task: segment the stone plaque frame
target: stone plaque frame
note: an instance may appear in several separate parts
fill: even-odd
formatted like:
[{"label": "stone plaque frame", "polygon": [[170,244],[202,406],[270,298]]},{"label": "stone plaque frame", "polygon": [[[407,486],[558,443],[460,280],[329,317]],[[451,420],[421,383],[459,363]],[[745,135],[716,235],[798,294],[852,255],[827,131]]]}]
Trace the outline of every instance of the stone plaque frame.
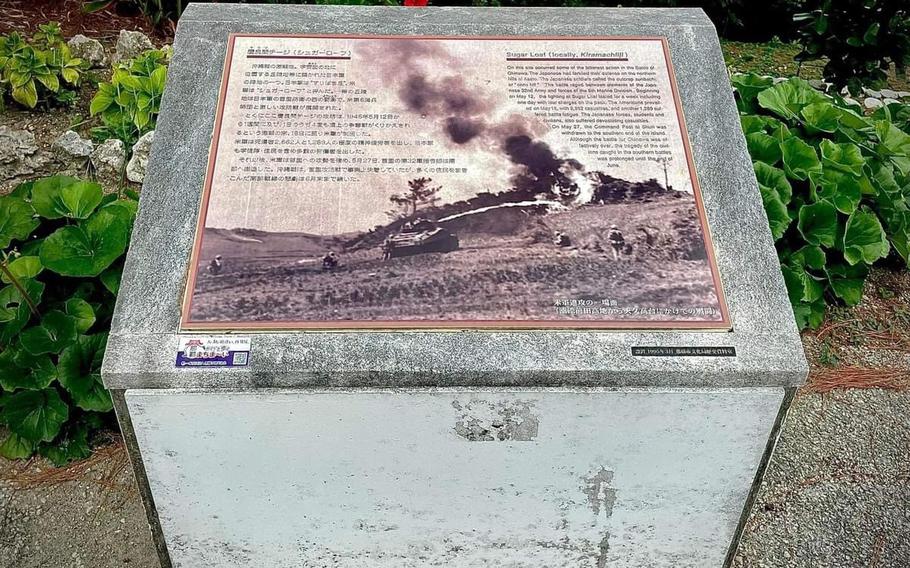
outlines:
[{"label": "stone plaque frame", "polygon": [[[630,35],[626,36],[478,35],[312,34],[229,33],[214,123],[214,129],[181,310],[181,330],[275,330],[440,329],[600,329],[604,330],[663,329],[716,331],[731,331],[732,324],[720,273],[715,257],[714,247],[692,151],[668,41],[665,36]],[[666,71],[679,134],[698,227],[700,229],[719,319],[711,318],[631,317],[589,319],[583,318],[490,318],[348,319],[227,319],[195,318],[192,307],[198,281],[203,275],[206,258],[201,258],[207,217],[214,190],[221,189],[215,180],[230,80],[240,79],[232,75],[235,47],[239,38],[341,40],[437,40],[506,41],[593,42],[591,49],[596,49],[599,42],[659,42]],[[686,309],[679,305],[659,305],[655,302],[656,309]],[[328,59],[321,56],[292,58],[295,59]],[[248,57],[265,58],[263,54]]]},{"label": "stone plaque frame", "polygon": [[[478,9],[466,8],[412,9],[233,5],[229,11],[218,5],[193,4],[182,16],[137,218],[127,258],[103,368],[107,388],[233,388],[485,386],[713,387],[792,386],[805,380],[806,364],[714,28],[701,9]],[[311,330],[301,333],[269,329],[253,333],[248,366],[227,368],[176,368],[175,361],[182,333],[181,310],[207,170],[228,39],[231,33],[405,35],[418,33],[427,35],[540,36],[659,36],[667,39],[715,253],[732,325],[732,331],[654,329],[650,330],[503,329],[471,330]],[[631,347],[733,348],[737,356],[643,357],[634,355]]]}]

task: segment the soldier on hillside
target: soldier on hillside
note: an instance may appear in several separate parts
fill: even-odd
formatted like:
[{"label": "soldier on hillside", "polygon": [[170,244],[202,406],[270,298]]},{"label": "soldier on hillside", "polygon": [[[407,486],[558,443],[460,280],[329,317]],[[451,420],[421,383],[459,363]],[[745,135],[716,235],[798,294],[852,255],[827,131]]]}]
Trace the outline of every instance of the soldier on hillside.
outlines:
[{"label": "soldier on hillside", "polygon": [[607,238],[611,246],[613,252],[614,260],[618,261],[620,257],[620,254],[625,245],[624,236],[616,224],[612,224],[608,233]]},{"label": "soldier on hillside", "polygon": [[329,251],[323,258],[322,262],[322,266],[323,270],[332,270],[338,266],[338,259],[333,251]]},{"label": "soldier on hillside", "polygon": [[571,246],[571,239],[565,234],[560,231],[556,231],[554,235],[554,239],[553,241],[556,246],[565,247]]},{"label": "soldier on hillside", "polygon": [[219,275],[223,268],[222,255],[216,255],[206,268],[208,272],[213,275]]},{"label": "soldier on hillside", "polygon": [[393,254],[393,251],[395,244],[391,234],[384,239],[382,246],[383,257],[383,261],[386,261],[392,258]]}]

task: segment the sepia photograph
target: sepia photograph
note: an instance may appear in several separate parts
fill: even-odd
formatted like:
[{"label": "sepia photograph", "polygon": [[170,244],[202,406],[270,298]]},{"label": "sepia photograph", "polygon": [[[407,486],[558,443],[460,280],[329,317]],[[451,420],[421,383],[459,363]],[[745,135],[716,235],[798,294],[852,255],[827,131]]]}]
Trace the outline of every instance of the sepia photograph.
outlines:
[{"label": "sepia photograph", "polygon": [[459,41],[428,38],[304,38],[236,36],[230,52],[212,156],[184,314],[185,327],[640,327],[729,328],[665,44],[660,39]]}]

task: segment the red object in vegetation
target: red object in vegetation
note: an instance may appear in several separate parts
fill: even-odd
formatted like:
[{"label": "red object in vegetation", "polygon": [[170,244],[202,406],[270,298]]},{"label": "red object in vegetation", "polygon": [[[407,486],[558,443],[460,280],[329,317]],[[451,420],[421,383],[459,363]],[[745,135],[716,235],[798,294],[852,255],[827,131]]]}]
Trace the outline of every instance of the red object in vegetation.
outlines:
[{"label": "red object in vegetation", "polygon": [[404,0],[404,6],[417,7],[422,7],[428,5],[429,0]]}]

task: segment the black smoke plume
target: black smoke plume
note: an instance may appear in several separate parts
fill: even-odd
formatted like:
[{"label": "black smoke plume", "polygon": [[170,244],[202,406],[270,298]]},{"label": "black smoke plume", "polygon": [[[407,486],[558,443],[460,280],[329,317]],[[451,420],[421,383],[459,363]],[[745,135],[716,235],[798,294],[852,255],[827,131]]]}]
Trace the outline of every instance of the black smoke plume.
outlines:
[{"label": "black smoke plume", "polygon": [[487,124],[482,116],[490,112],[492,106],[489,102],[471,92],[461,77],[452,76],[434,81],[421,74],[414,73],[407,77],[398,92],[400,99],[408,109],[423,116],[442,119],[443,128],[451,141],[459,145],[465,144],[482,134]]},{"label": "black smoke plume", "polygon": [[[364,47],[364,55],[375,61],[382,61],[380,72],[387,85],[398,85],[398,97],[409,111],[436,121],[450,142],[460,147],[482,139],[477,148],[504,153],[515,166],[511,179],[516,190],[532,194],[554,192],[560,197],[570,198],[580,190],[570,178],[574,172],[584,173],[584,167],[577,160],[559,158],[547,144],[537,138],[535,132],[540,130],[540,125],[531,117],[513,115],[504,120],[495,120],[496,102],[481,90],[468,86],[461,74],[434,78],[423,70],[425,64],[431,61],[441,68],[457,69],[465,63],[455,57],[437,41],[400,40],[389,43],[382,42]],[[379,44],[386,48],[380,55]]]},{"label": "black smoke plume", "polygon": [[517,190],[534,194],[555,191],[562,197],[573,197],[578,191],[578,187],[568,175],[572,172],[584,172],[584,165],[573,159],[562,159],[556,156],[548,144],[539,140],[533,140],[529,135],[511,135],[502,142],[503,150],[513,163],[522,167],[513,175],[511,180]]}]

